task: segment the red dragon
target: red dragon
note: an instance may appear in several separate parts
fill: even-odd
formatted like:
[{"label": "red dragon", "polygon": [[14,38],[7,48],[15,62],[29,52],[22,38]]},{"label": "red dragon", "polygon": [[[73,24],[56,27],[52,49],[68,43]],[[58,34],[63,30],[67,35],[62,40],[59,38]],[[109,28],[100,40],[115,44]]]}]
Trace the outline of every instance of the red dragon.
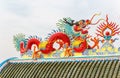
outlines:
[{"label": "red dragon", "polygon": [[[86,38],[82,38],[82,37],[81,34],[77,34],[73,32],[76,31],[78,32],[76,33],[82,32],[83,36],[84,35],[88,34],[88,32],[89,31],[85,30],[86,26],[91,25],[95,25],[102,19],[100,19],[95,23],[91,23],[93,19],[96,15],[99,15],[97,14],[93,15],[93,17],[89,20],[83,20],[78,22],[78,24],[73,23],[73,20],[71,24],[68,22],[65,18],[63,21],[67,26],[64,25],[64,28],[68,26],[69,24],[69,28],[72,28],[72,27],[71,25],[75,26],[73,28],[74,29],[68,30],[66,30],[70,33],[72,33],[72,36],[79,37],[77,38],[81,38],[83,39],[83,42],[81,42],[79,47],[78,48],[74,48],[73,46],[73,48],[75,52],[83,52],[87,49],[90,48],[94,48],[95,46],[94,44],[93,47],[90,47],[87,42],[86,40],[87,36]],[[48,39],[48,42],[44,50],[42,49],[40,49],[38,50],[45,54],[48,54],[56,50],[53,46],[53,45],[57,40],[61,40],[62,42],[63,43],[59,42],[56,43],[60,44],[59,50],[65,43],[68,43],[69,47],[71,43],[70,44],[71,40],[69,34],[61,31],[56,33],[55,33],[51,35]],[[27,42],[25,46],[24,42],[21,41],[20,44],[20,52],[23,53],[27,52],[30,48],[31,50],[31,46],[34,44],[37,45],[38,49],[41,41],[39,39],[35,38],[30,38]],[[96,41],[94,40],[92,39],[92,41]],[[80,36],[75,36],[78,35]]]}]

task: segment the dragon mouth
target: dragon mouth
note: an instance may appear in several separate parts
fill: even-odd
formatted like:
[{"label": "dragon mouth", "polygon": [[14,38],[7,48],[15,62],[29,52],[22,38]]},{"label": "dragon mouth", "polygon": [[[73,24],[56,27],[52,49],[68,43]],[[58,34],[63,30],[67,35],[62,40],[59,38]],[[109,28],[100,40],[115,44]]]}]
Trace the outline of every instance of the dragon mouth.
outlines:
[{"label": "dragon mouth", "polygon": [[86,26],[87,25],[83,25],[82,28],[85,28]]}]

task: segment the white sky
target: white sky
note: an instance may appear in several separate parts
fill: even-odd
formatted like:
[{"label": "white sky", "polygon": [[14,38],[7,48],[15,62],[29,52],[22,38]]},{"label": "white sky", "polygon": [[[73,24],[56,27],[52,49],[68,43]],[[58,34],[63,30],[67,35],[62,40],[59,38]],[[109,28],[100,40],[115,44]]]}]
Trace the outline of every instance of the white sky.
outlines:
[{"label": "white sky", "polygon": [[[89,19],[95,13],[100,13],[100,11],[102,15],[97,18],[99,18],[103,17],[104,19],[106,14],[109,14],[109,18],[111,21],[115,21],[116,23],[120,25],[120,20],[119,22],[120,16],[120,0],[0,0],[0,62],[8,58],[15,56],[19,57],[19,54],[14,47],[13,42],[13,35],[15,35],[18,33],[23,33],[27,35],[27,36],[32,35],[37,35],[44,38],[45,37],[47,36],[47,33],[51,32],[51,30],[56,28],[56,22],[60,19],[64,17],[70,17],[75,20],[77,21],[81,19]],[[90,29],[90,30],[95,32],[95,29]],[[91,35],[94,32],[90,32]],[[120,44],[120,41],[117,41],[117,43],[119,42]],[[119,46],[119,44],[115,44],[118,46]],[[95,22],[97,19],[96,17],[96,19]]]}]

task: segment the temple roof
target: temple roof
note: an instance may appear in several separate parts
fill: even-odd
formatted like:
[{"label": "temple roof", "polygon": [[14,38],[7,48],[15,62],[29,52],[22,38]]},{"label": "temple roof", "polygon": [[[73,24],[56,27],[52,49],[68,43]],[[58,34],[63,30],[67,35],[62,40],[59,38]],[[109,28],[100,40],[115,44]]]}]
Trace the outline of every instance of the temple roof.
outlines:
[{"label": "temple roof", "polygon": [[120,60],[118,59],[107,59],[103,60],[88,60],[84,61],[86,60],[76,61],[55,61],[51,62],[53,61],[39,62],[9,62],[2,70],[0,74],[2,78],[23,78],[27,77],[32,78],[99,78],[97,77],[102,78],[120,78]]}]

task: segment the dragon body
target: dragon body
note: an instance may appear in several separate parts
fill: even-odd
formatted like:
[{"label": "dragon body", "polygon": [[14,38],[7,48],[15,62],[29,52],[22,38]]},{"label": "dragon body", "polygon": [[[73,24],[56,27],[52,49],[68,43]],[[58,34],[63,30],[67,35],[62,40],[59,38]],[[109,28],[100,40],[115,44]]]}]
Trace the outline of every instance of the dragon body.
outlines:
[{"label": "dragon body", "polygon": [[40,42],[41,41],[35,38],[32,38],[28,40],[26,46],[25,44],[22,40],[20,43],[20,52],[23,53],[27,52],[27,50],[29,50],[30,48],[30,51],[33,44],[37,45],[38,48],[40,43]]},{"label": "dragon body", "polygon": [[[57,50],[54,48],[53,47],[54,42],[58,40],[62,40],[64,43],[68,43],[69,47],[70,45],[70,41],[69,37],[65,34],[61,32],[57,32],[59,33],[56,33],[50,36],[49,40],[48,38],[48,43],[46,45],[45,49],[43,50],[40,49],[41,52],[45,54],[47,54],[52,53],[50,52]],[[39,48],[40,42],[40,40],[36,38],[32,38],[28,39],[26,46],[25,44],[22,40],[20,43],[20,52],[23,53],[27,52],[27,50],[29,50],[30,48],[30,51],[33,44],[37,45],[37,48]],[[61,44],[61,46],[62,46],[62,45]]]},{"label": "dragon body", "polygon": [[[41,53],[47,54],[51,53],[51,52],[56,50],[57,49],[53,48],[54,41],[55,42],[58,40],[62,40],[64,44],[65,43],[68,43],[69,47],[70,45],[70,41],[69,37],[65,34],[61,32],[58,32],[50,36],[50,38],[48,40],[48,44],[46,46],[45,50],[40,50],[43,52]],[[60,47],[64,45],[62,44],[61,44]]]}]

